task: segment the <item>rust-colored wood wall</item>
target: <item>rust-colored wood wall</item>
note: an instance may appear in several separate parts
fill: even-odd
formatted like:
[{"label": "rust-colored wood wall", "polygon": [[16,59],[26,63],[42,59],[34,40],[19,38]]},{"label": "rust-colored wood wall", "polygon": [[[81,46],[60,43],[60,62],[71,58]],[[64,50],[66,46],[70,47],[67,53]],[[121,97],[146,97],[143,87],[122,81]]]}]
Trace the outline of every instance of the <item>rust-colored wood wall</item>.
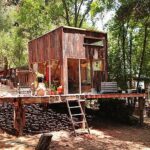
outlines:
[{"label": "rust-colored wood wall", "polygon": [[33,40],[28,43],[29,55],[29,63],[31,64],[36,63],[34,62],[40,63],[44,62],[49,61],[52,59],[54,59],[59,60],[62,55],[62,47],[61,43],[62,43],[61,37],[62,39],[61,33],[61,29],[57,29],[59,30],[55,30],[44,35],[38,38]]},{"label": "rust-colored wood wall", "polygon": [[[68,93],[68,63],[67,59],[69,58],[80,59],[86,59],[90,60],[95,59],[94,56],[95,51],[99,52],[98,53],[98,58],[96,59],[102,59],[104,63],[104,67],[103,74],[105,76],[105,80],[107,80],[107,34],[102,32],[83,30],[85,29],[80,29],[69,27],[60,27],[40,37],[29,42],[28,47],[29,45],[29,64],[39,63],[50,62],[50,60],[58,60],[60,61],[61,71],[61,75],[60,73],[61,79],[61,85],[63,85],[64,89],[64,93]],[[85,43],[86,39],[87,40],[103,41],[103,46],[94,46],[90,45],[90,41],[89,43]]]},{"label": "rust-colored wood wall", "polygon": [[[95,31],[90,31],[77,29],[71,28],[61,27],[48,33],[38,38],[33,40],[28,43],[29,51],[29,63],[31,64],[37,62],[44,62],[48,61],[52,59],[60,60],[62,56],[62,50],[63,52],[63,58],[72,58],[85,59],[89,59],[89,56],[87,56],[86,51],[90,49],[90,46],[85,46],[84,43],[84,39],[85,37],[102,38],[105,40],[104,42],[106,45],[106,39],[107,35],[106,33],[97,32]],[[106,51],[106,46],[105,44],[104,47],[100,49],[99,47],[93,47],[92,46],[91,51],[95,49],[99,50],[103,50]]]},{"label": "rust-colored wood wall", "polygon": [[[63,40],[62,38],[63,45],[62,43],[63,47],[63,56],[67,58],[72,58],[85,59],[89,59],[89,58],[86,53],[88,48],[89,51],[90,47],[91,46],[85,46],[84,43],[84,38],[86,37],[90,37],[97,38],[105,40],[107,34],[105,33],[98,32],[92,31],[80,30],[67,28],[63,28]],[[94,49],[92,50],[96,49],[98,50],[101,48],[97,47],[92,47],[91,50]],[[103,48],[100,49],[106,51],[106,50],[103,46]]]},{"label": "rust-colored wood wall", "polygon": [[86,59],[85,54],[85,47],[83,46],[84,40],[84,38],[85,34],[81,33],[69,32],[65,31],[64,33],[63,31],[63,54],[64,58],[71,58]]}]

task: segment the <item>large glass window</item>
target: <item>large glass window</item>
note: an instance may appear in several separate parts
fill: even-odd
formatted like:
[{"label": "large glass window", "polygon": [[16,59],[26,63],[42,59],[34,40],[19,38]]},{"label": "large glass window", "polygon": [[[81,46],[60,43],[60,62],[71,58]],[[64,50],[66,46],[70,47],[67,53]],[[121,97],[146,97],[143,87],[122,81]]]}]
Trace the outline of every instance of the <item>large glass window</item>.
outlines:
[{"label": "large glass window", "polygon": [[51,70],[51,84],[57,87],[60,86],[61,78],[61,70],[60,61],[58,60],[51,60],[50,64]]},{"label": "large glass window", "polygon": [[82,93],[86,93],[91,91],[91,72],[90,61],[88,60],[80,60],[80,64],[81,74],[81,91]]}]

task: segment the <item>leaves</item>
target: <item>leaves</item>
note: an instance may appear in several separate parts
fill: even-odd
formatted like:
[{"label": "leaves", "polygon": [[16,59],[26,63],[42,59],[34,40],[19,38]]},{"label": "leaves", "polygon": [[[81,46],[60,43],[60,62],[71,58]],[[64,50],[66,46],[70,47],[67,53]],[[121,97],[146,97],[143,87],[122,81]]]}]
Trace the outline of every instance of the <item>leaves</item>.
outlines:
[{"label": "leaves", "polygon": [[[133,0],[129,1],[120,1],[120,5],[116,11],[115,19],[114,17],[109,24],[110,42],[111,47],[110,56],[109,58],[113,61],[109,60],[110,64],[110,68],[111,74],[115,80],[119,80],[121,88],[122,86],[126,84],[126,80],[122,80],[126,76],[128,81],[129,79],[130,81],[139,74],[143,76],[149,77],[149,75],[145,72],[149,72],[150,69],[147,67],[149,60],[148,61],[149,54],[144,54],[148,52],[148,47],[150,44],[148,40],[146,40],[144,48],[146,50],[143,50],[144,38],[144,29],[146,24],[148,26],[149,22],[148,18],[147,13],[149,10],[149,6],[144,4],[147,4],[150,2],[146,1],[136,1]],[[115,63],[114,64],[115,58],[117,58],[117,62]],[[142,9],[146,9],[147,11],[142,11]],[[147,39],[150,35],[146,35]],[[140,9],[141,10],[140,12],[136,11]],[[123,38],[125,38],[124,43],[123,42]],[[131,35],[132,33],[132,37],[131,39]],[[118,42],[115,41],[117,40]],[[144,69],[146,68],[147,70]]]},{"label": "leaves", "polygon": [[116,0],[118,1],[110,0],[21,0],[6,0],[8,1],[0,0],[0,36],[2,37],[0,40],[0,54],[7,57],[10,66],[18,66],[26,64],[27,65],[28,54],[27,45],[28,41],[41,35],[47,32],[53,28],[57,26],[63,25],[67,25],[77,27],[82,27],[90,29],[96,29],[95,25],[100,19],[102,23],[105,21],[108,12],[112,11],[116,13],[107,24],[107,26],[104,23],[103,27],[107,27],[109,40],[109,49],[108,53],[109,57],[109,74],[110,80],[117,80],[121,87],[125,88],[124,85],[126,85],[126,80],[130,80],[140,72],[140,64],[143,53],[144,31],[145,26],[147,26],[147,32],[148,32],[146,40],[144,55],[141,72],[142,72],[142,76],[150,77],[150,59],[149,61],[150,54],[149,50],[150,48],[150,36],[149,32],[150,28],[150,21],[149,17],[150,11],[150,0]]}]

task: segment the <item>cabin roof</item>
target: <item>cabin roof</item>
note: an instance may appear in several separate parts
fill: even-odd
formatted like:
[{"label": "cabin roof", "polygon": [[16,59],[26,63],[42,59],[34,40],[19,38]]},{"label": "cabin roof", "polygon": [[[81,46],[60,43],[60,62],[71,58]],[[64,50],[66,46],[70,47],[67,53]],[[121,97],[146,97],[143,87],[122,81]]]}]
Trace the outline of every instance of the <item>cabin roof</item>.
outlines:
[{"label": "cabin roof", "polygon": [[108,34],[105,32],[99,31],[87,29],[80,28],[67,26],[60,26],[56,28],[52,30],[51,30],[48,32],[40,36],[29,41],[30,42],[37,39],[42,37],[43,36],[48,34],[54,31],[61,29],[61,28],[66,29],[75,30],[88,32],[99,33],[104,34]]}]

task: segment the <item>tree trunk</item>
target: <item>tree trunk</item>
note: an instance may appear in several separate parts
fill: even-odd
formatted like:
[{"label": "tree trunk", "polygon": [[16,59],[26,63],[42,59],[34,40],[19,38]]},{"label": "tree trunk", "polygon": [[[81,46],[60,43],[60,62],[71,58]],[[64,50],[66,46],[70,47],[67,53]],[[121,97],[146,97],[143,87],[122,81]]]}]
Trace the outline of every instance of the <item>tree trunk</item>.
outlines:
[{"label": "tree trunk", "polygon": [[77,20],[78,22],[77,18],[78,14],[77,16],[77,0],[75,0],[75,7],[74,20],[74,26],[77,27]]},{"label": "tree trunk", "polygon": [[4,76],[6,77],[7,76],[8,66],[8,61],[7,57],[4,57]]},{"label": "tree trunk", "polygon": [[132,40],[133,36],[132,38],[132,31],[130,34],[130,43],[129,54],[129,58],[130,72],[130,78],[129,85],[130,83],[130,88],[132,88]]},{"label": "tree trunk", "polygon": [[91,5],[93,1],[94,0],[90,0],[88,3],[87,9],[86,10],[82,16],[82,17],[79,24],[79,28],[81,28],[84,20],[86,16],[89,12],[91,8]]},{"label": "tree trunk", "polygon": [[70,26],[69,13],[67,5],[65,0],[62,0],[63,5],[65,10],[66,16],[66,21],[68,26]]},{"label": "tree trunk", "polygon": [[140,79],[142,72],[142,71],[144,60],[146,48],[147,40],[148,31],[147,30],[147,25],[145,25],[144,33],[143,46],[143,50],[142,51],[140,64],[139,69],[138,79],[137,84],[137,89],[139,86]]},{"label": "tree trunk", "polygon": [[126,83],[127,85],[126,72],[126,63],[125,50],[125,36],[126,38],[125,30],[125,26],[123,22],[122,29],[122,46],[123,60],[123,69],[124,83],[125,87],[124,88],[128,87],[127,86]]}]

